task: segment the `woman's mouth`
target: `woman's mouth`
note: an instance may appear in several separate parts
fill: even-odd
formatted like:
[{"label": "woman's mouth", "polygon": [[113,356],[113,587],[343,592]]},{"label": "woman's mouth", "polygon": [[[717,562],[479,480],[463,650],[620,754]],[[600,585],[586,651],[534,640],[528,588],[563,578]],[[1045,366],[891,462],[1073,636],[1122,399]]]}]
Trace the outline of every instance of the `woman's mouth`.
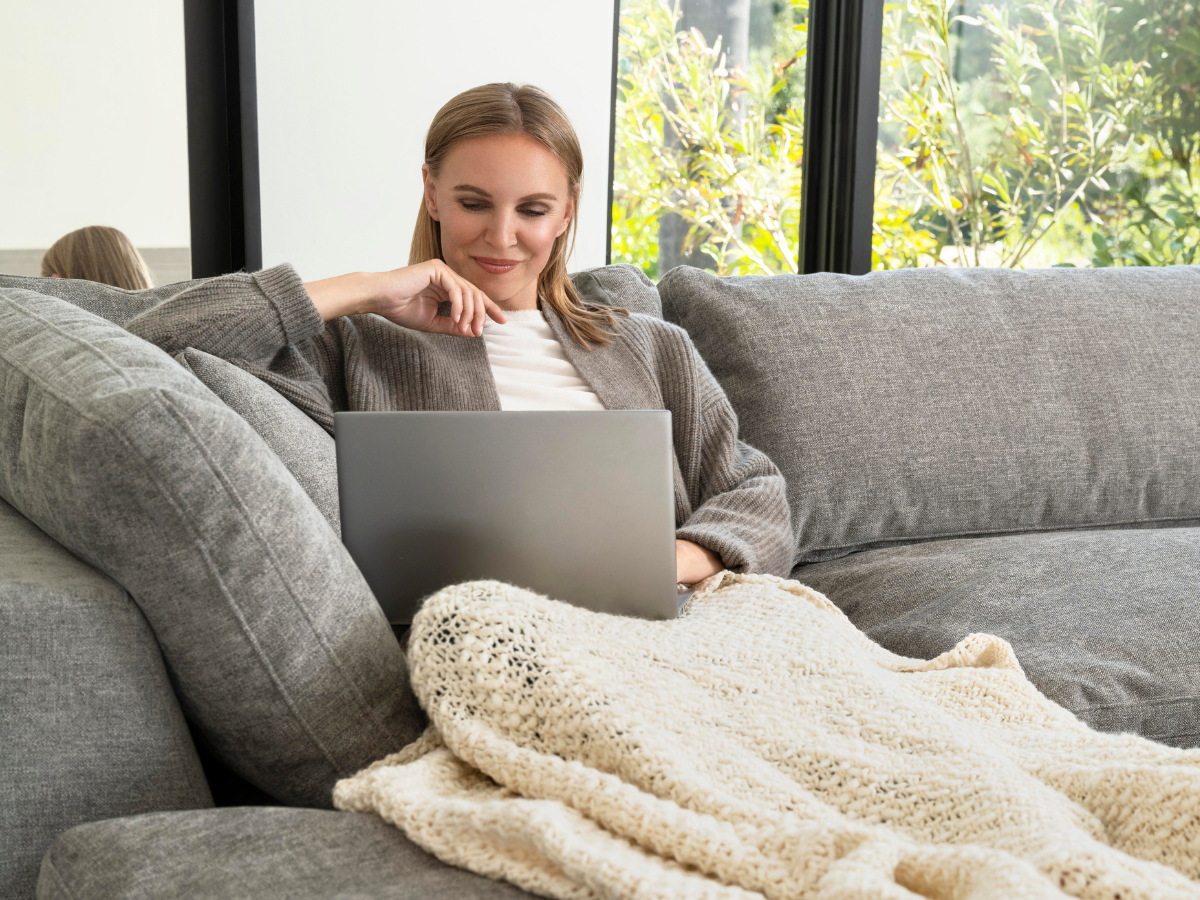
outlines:
[{"label": "woman's mouth", "polygon": [[483,269],[491,274],[504,274],[510,272],[520,264],[520,260],[489,258],[474,256],[471,258]]}]

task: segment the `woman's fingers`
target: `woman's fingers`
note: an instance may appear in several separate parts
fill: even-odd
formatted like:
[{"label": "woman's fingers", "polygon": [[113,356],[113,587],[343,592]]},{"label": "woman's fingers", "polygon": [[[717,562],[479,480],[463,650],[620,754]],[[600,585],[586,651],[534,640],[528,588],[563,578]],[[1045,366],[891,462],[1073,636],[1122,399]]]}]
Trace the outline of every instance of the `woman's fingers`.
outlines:
[{"label": "woman's fingers", "polygon": [[481,336],[487,316],[487,305],[488,299],[482,291],[476,289],[475,306],[472,327],[472,332],[477,336]]},{"label": "woman's fingers", "polygon": [[457,333],[465,336],[472,334],[475,316],[476,296],[480,293],[475,286],[461,277],[442,261],[436,261],[430,274],[430,285],[437,284],[446,292],[451,303],[450,318],[451,328],[447,329],[448,333]]},{"label": "woman's fingers", "polygon": [[507,320],[503,309],[488,297],[484,294],[487,315],[495,321],[501,324],[505,324]]},{"label": "woman's fingers", "polygon": [[[432,260],[387,273],[388,282],[382,307],[375,310],[399,325],[428,332],[464,336],[480,336],[488,316],[499,322],[505,321],[503,312],[483,291],[455,272],[441,260]],[[449,316],[437,316],[437,304],[449,302]]]},{"label": "woman's fingers", "polygon": [[464,299],[463,311],[459,325],[460,332],[466,336],[474,336],[474,326],[476,314],[476,308],[479,302],[477,296],[478,290],[472,286],[465,284],[463,289]]},{"label": "woman's fingers", "polygon": [[447,297],[451,305],[450,312],[450,317],[451,322],[456,324],[460,321],[463,310],[463,289],[456,283],[452,282],[446,285],[446,289]]}]

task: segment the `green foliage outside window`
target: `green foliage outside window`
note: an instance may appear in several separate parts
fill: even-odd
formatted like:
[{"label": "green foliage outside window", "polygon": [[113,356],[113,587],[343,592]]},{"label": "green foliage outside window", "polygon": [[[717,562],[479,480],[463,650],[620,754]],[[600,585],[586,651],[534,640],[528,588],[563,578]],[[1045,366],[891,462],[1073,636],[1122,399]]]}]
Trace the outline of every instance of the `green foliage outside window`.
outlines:
[{"label": "green foliage outside window", "polygon": [[700,248],[719,274],[756,274],[795,271],[799,217],[806,0],[777,2],[771,51],[752,54],[748,66],[728,70],[719,37],[711,46],[697,31],[676,32],[679,12],[656,0],[623,0],[621,17],[615,147],[612,261],[637,264],[653,278],[658,278],[658,217],[664,210],[679,213],[689,226],[684,253]]},{"label": "green foliage outside window", "polygon": [[981,7],[976,15],[962,15],[962,4],[928,0],[886,6],[874,246],[875,268],[923,265],[1154,265],[1197,262],[1200,191],[1200,119],[1197,115],[1199,21],[1193,4],[1156,0],[1120,8],[1091,0],[1039,0]]},{"label": "green foliage outside window", "polygon": [[[1015,0],[995,6],[954,0],[906,0],[885,6],[874,246],[875,268],[923,265],[1152,265],[1200,262],[1200,12],[1191,0],[1124,0],[1120,7],[1095,0]],[[807,0],[773,0],[773,41],[741,67],[728,70],[719,42],[677,29],[679,13],[659,0],[623,0],[621,17],[613,219],[613,261],[635,263],[657,278],[659,214],[677,211],[689,226],[684,252],[700,248],[720,274],[794,272],[798,226]]]}]

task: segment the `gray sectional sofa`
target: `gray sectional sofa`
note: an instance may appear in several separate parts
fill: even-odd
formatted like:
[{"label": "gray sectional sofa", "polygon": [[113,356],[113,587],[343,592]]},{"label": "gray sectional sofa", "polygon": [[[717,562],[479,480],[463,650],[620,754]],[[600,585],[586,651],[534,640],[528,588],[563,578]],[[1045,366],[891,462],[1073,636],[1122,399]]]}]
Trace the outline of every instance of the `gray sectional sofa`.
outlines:
[{"label": "gray sectional sofa", "polygon": [[[219,897],[496,898],[529,895],[436,862],[379,819],[329,810],[332,782],[417,736],[425,721],[408,690],[402,650],[338,539],[332,439],[262,382],[226,362],[191,350],[172,360],[119,326],[183,285],[132,293],[81,282],[0,276],[0,893],[0,897]],[[1180,747],[1200,744],[1200,269],[903,272],[723,279],[687,267],[671,271],[655,288],[627,267],[613,266],[575,276],[585,296],[665,318],[686,327],[739,413],[743,437],[775,458],[788,480],[797,539],[795,577],[826,593],[867,633],[894,651],[923,658],[943,651],[972,630],[1002,634],[1041,690],[1099,730],[1131,730]]]}]

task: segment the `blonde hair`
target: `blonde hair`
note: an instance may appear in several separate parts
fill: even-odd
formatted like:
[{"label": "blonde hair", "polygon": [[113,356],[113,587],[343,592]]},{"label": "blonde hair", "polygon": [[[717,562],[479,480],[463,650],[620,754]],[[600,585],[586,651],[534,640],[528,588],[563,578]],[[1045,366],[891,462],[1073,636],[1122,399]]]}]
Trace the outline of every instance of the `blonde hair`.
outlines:
[{"label": "blonde hair", "polygon": [[[575,212],[567,230],[555,240],[546,266],[538,277],[538,297],[557,313],[571,337],[586,348],[589,343],[603,345],[611,340],[616,322],[614,313],[628,315],[626,310],[583,301],[568,276],[565,263],[574,245],[583,163],[583,157],[577,135],[563,110],[542,90],[529,84],[495,83],[478,86],[455,96],[437,112],[428,130],[425,143],[425,163],[435,177],[451,149],[463,140],[481,136],[521,134],[535,140],[553,153],[565,169]],[[423,197],[415,228],[409,258],[410,265],[433,259],[443,259],[440,235],[440,223],[429,214]]]},{"label": "blonde hair", "polygon": [[104,283],[129,290],[147,289],[153,286],[149,270],[143,258],[126,235],[118,229],[106,226],[89,226],[68,233],[53,244],[43,256],[41,270],[42,277],[58,276],[63,278],[80,279]]}]

